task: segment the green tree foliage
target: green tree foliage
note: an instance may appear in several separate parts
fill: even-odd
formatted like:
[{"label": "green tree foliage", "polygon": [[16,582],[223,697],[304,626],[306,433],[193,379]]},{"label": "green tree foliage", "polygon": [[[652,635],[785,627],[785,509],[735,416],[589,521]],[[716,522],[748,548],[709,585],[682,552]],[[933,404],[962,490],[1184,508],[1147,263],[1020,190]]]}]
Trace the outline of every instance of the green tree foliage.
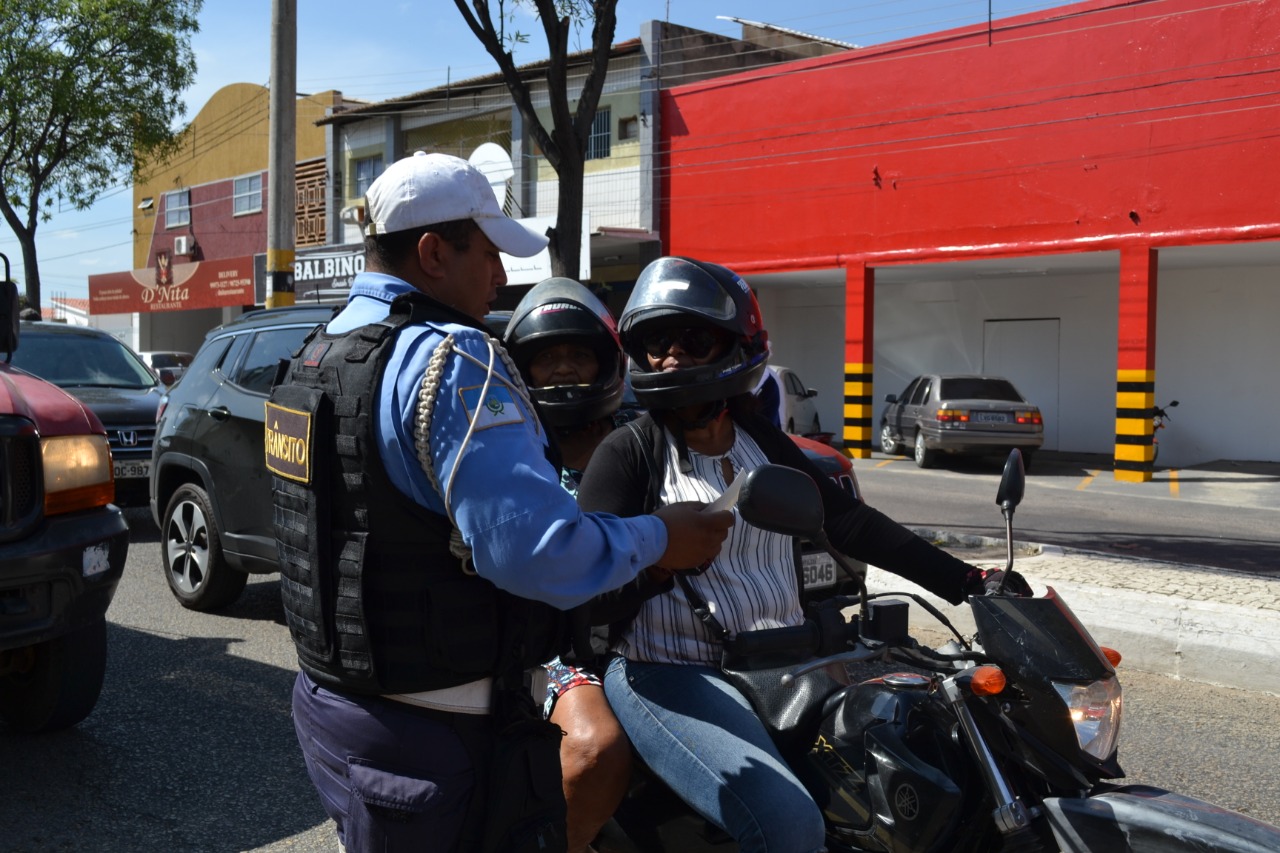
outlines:
[{"label": "green tree foliage", "polygon": [[198,29],[197,16],[203,0],[0,0],[0,212],[20,243],[25,271],[27,301],[40,307],[40,280],[35,241],[38,224],[49,219],[56,201],[87,209],[101,192],[126,176],[135,177],[147,164],[170,153],[176,145],[174,124],[186,111],[180,95],[195,79],[195,60],[189,39]]},{"label": "green tree foliage", "polygon": [[[550,52],[545,74],[552,122],[547,128],[534,108],[528,81],[518,73],[510,45],[527,42],[527,35],[518,32],[508,33],[505,27],[510,17],[508,0],[497,0],[492,9],[489,0],[453,0],[470,28],[499,66],[504,81],[531,135],[557,174],[559,193],[556,225],[549,233],[553,275],[578,277],[581,252],[584,166],[589,136],[605,78],[615,33],[617,0],[510,0],[510,5],[525,3],[536,8]],[[570,33],[575,22],[592,24],[589,69],[576,105],[570,105],[568,78]]]}]

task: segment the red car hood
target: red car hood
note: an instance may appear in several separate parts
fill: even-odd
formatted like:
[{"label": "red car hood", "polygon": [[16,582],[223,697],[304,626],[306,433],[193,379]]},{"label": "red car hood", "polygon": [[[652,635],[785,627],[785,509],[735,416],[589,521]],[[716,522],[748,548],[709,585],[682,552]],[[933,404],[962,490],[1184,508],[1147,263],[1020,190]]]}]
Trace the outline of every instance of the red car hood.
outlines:
[{"label": "red car hood", "polygon": [[0,363],[0,414],[12,414],[24,417],[34,422],[42,436],[75,435],[92,433],[103,434],[104,430],[98,418],[76,398],[54,385],[8,364]]},{"label": "red car hood", "polygon": [[793,442],[800,448],[836,461],[839,465],[842,471],[847,472],[852,469],[852,462],[846,455],[828,444],[799,435],[789,435]]}]

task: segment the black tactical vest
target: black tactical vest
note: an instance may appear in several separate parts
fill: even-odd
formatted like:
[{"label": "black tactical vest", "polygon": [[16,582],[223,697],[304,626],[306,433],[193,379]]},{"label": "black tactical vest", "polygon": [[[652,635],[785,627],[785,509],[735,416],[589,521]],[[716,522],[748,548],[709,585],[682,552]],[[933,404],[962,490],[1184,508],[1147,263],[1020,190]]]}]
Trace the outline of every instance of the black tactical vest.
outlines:
[{"label": "black tactical vest", "polygon": [[373,423],[383,371],[401,327],[427,321],[459,322],[459,315],[416,292],[396,299],[386,320],[337,336],[318,328],[304,342],[268,401],[265,428],[267,464],[273,473],[274,514],[284,607],[301,668],[319,683],[361,693],[406,693],[444,688],[541,664],[562,650],[566,620],[554,607],[507,594],[465,567],[449,552],[450,520],[411,501],[390,481],[380,456]]}]

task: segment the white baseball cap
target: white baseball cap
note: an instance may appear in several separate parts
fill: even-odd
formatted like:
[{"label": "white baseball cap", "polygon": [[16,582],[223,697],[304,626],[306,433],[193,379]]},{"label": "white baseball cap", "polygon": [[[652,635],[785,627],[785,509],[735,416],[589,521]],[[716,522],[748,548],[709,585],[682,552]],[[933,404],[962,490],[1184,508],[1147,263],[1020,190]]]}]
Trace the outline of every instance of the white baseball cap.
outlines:
[{"label": "white baseball cap", "polygon": [[484,174],[463,159],[445,154],[419,152],[391,164],[369,187],[366,196],[367,234],[372,235],[396,232],[454,220],[473,219],[500,251],[516,257],[534,256],[548,245],[548,239],[505,215],[498,205],[494,192]]}]

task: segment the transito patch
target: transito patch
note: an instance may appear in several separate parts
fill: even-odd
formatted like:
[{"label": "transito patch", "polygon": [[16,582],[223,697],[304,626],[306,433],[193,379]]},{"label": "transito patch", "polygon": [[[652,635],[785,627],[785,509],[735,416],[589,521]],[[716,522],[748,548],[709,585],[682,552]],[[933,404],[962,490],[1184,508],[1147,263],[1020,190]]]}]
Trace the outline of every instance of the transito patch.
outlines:
[{"label": "transito patch", "polygon": [[310,413],[287,408],[268,401],[265,405],[265,466],[274,473],[287,479],[306,484],[311,483],[311,449],[313,434],[312,417]]}]

